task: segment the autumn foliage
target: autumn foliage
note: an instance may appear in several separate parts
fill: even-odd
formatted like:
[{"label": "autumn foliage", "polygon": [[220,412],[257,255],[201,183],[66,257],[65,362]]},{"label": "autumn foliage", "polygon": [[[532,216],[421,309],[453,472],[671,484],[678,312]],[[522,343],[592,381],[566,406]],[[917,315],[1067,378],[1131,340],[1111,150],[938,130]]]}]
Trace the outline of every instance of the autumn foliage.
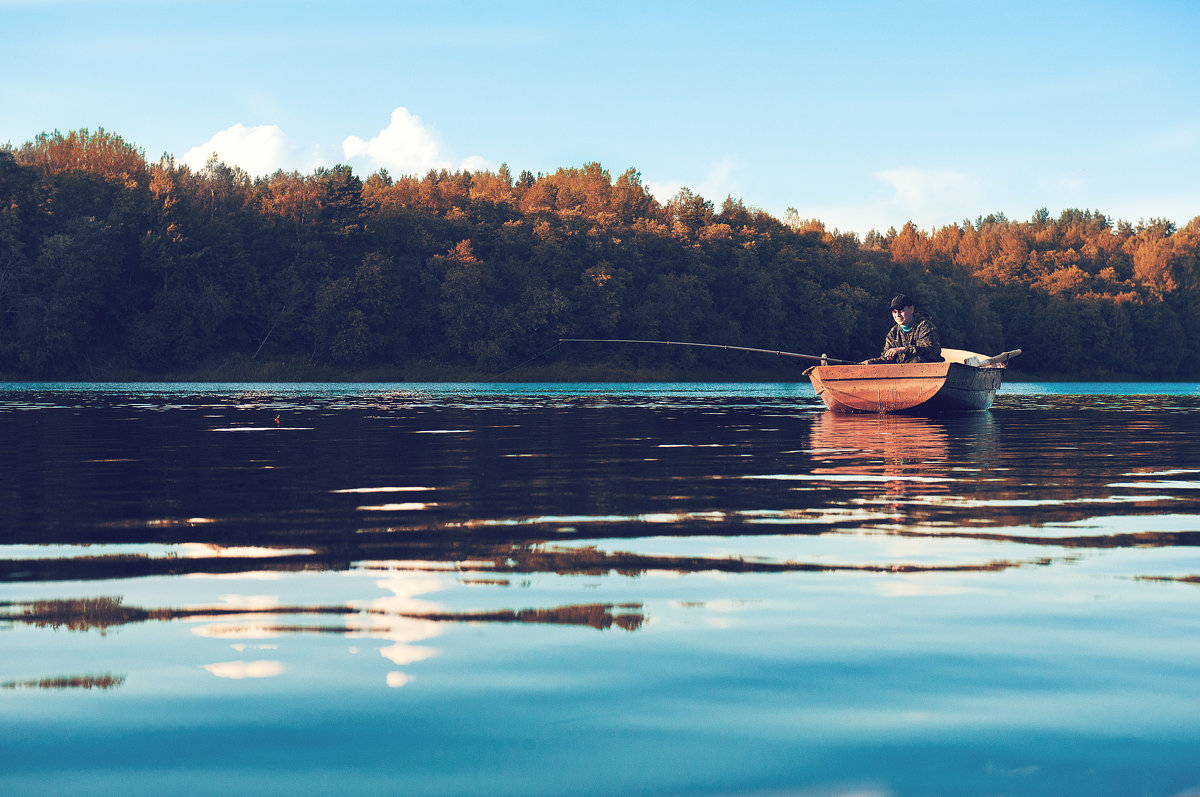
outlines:
[{"label": "autumn foliage", "polygon": [[[997,213],[926,232],[911,225],[858,237],[788,213],[783,220],[728,197],[719,207],[685,189],[664,205],[652,197],[633,168],[616,177],[596,163],[547,174],[437,171],[422,176],[356,175],[348,166],[255,179],[216,160],[196,171],[167,158],[149,164],[141,151],[111,133],[82,131],[42,135],[17,149],[0,149],[0,371],[10,375],[92,378],[114,373],[163,374],[232,362],[291,361],[346,369],[440,363],[491,374],[541,353],[562,336],[689,340],[862,358],[876,354],[889,323],[886,301],[899,290],[914,294],[939,325],[944,345],[992,353],[1020,347],[1022,371],[1100,378],[1113,375],[1168,379],[1200,377],[1200,216],[1179,230],[1170,221],[1115,222],[1098,211],[1067,210],[1053,218],[1044,208],[1020,223]],[[682,355],[621,352],[627,366]]]}]

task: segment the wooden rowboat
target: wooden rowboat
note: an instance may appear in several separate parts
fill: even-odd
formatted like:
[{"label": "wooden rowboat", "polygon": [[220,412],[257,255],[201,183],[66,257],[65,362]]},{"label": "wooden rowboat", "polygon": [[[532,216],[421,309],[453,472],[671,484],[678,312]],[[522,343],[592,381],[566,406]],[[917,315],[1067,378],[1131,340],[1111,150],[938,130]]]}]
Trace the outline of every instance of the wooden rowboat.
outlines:
[{"label": "wooden rowboat", "polygon": [[696,347],[767,354],[822,362],[805,371],[818,395],[832,412],[909,413],[977,411],[990,409],[996,391],[1001,385],[1003,368],[1008,361],[1022,352],[1018,349],[992,357],[955,349],[941,349],[943,363],[864,365],[817,355],[717,344],[651,340],[560,338],[558,343],[646,344]]},{"label": "wooden rowboat", "polygon": [[932,363],[862,365],[819,365],[806,371],[815,390],[829,410],[840,413],[858,412],[879,413],[926,413],[980,411],[989,409],[1001,384],[1004,364],[1021,351],[1017,350],[989,358],[962,350],[943,349],[944,362]]}]

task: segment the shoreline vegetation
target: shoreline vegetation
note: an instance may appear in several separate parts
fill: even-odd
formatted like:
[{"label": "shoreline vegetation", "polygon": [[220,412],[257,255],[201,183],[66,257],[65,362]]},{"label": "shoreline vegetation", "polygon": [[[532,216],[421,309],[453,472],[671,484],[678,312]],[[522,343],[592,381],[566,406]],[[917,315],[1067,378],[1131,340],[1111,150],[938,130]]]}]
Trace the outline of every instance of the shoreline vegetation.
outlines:
[{"label": "shoreline vegetation", "polygon": [[1036,211],[1027,222],[993,213],[925,232],[909,222],[897,231],[842,232],[789,210],[782,220],[730,196],[718,205],[685,188],[664,204],[652,197],[632,167],[615,178],[596,162],[547,174],[432,171],[423,176],[355,175],[348,165],[255,178],[214,158],[194,170],[165,155],[156,162],[114,133],[82,130],[43,134],[19,147],[0,146],[0,378],[24,381],[418,382],[803,381],[803,367],[762,356],[652,346],[554,345],[561,337],[672,340],[774,349],[857,360],[876,355],[891,321],[885,308],[893,293],[910,293],[938,325],[944,345],[992,354],[1019,347],[1026,353],[1006,377],[1011,381],[1190,381],[1200,379],[1200,215],[1181,228],[1166,219],[1120,221],[1093,210]]},{"label": "shoreline vegetation", "polygon": [[[493,373],[435,363],[421,363],[400,367],[335,368],[300,362],[267,362],[228,361],[201,366],[191,370],[156,374],[125,370],[100,370],[87,379],[64,377],[38,377],[0,372],[0,383],[14,384],[55,382],[151,384],[217,383],[230,384],[459,384],[682,383],[736,384],[741,383],[809,383],[802,371],[808,366],[789,365],[732,368],[713,367],[684,369],[667,366],[636,368],[607,365],[527,365],[507,372]],[[1192,383],[1194,379],[1149,379],[1142,375],[1118,372],[1070,374],[1052,372],[1033,374],[1010,366],[1003,377],[1006,383],[1039,382],[1127,383],[1134,382]]]}]

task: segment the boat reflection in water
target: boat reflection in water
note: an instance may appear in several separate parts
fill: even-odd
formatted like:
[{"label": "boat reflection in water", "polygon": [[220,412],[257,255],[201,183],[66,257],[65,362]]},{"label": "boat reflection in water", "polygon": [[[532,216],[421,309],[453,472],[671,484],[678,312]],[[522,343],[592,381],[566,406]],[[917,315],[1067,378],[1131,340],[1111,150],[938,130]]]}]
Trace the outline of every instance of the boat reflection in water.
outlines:
[{"label": "boat reflection in water", "polygon": [[[990,414],[985,413],[939,418],[886,414],[843,414],[826,411],[818,417],[812,426],[811,451],[815,461],[813,472],[829,479],[862,486],[865,500],[886,499],[900,522],[924,519],[919,507],[929,506],[937,496],[948,496],[962,488],[961,473],[951,456],[951,440],[957,448],[989,449],[993,423]],[[879,483],[882,496],[871,496],[870,483]],[[910,502],[916,496],[925,499],[917,503]]]},{"label": "boat reflection in water", "polygon": [[948,431],[943,421],[924,417],[880,414],[839,414],[827,411],[819,415],[812,428],[811,447],[814,455],[830,460],[834,464],[814,468],[814,472],[866,476],[907,476],[917,472],[927,473],[936,468],[945,468],[948,448]]}]

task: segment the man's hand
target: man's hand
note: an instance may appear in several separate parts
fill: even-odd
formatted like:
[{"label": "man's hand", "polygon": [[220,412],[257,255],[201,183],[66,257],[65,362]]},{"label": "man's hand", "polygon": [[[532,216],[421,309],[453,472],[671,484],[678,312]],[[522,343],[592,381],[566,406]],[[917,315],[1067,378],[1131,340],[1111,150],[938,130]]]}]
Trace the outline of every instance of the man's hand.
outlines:
[{"label": "man's hand", "polygon": [[888,359],[895,359],[906,352],[906,347],[895,347],[887,350],[884,356]]}]

